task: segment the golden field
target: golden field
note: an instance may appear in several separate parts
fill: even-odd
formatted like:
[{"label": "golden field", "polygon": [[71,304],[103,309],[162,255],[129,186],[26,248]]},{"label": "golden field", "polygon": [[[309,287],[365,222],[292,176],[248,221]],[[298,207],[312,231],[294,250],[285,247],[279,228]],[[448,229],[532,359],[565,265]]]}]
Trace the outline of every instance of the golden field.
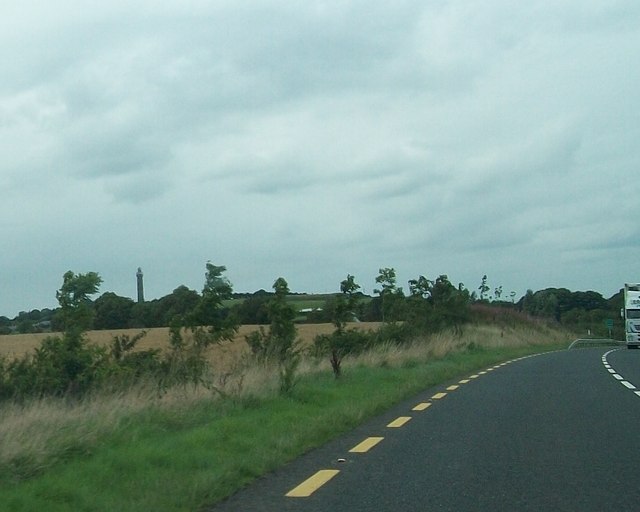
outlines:
[{"label": "golden field", "polygon": [[[159,349],[166,349],[169,344],[169,328],[159,328],[137,329],[108,330],[90,331],[86,334],[90,342],[107,347],[111,342],[114,336],[123,335],[133,336],[145,330],[146,336],[140,340],[136,346],[136,350]],[[19,357],[37,348],[46,337],[59,335],[59,333],[39,333],[37,334],[22,334],[0,335],[0,357]],[[245,341],[245,336],[260,327],[253,325],[245,325],[240,327],[233,343],[225,343],[211,348],[211,358],[213,362],[232,354],[239,355],[244,351],[248,351],[248,346]],[[315,336],[319,334],[328,334],[334,331],[334,326],[328,322],[323,324],[297,324],[298,335],[304,345],[308,345],[312,343]],[[374,322],[351,323],[349,326],[365,330],[376,330],[381,323]]]}]

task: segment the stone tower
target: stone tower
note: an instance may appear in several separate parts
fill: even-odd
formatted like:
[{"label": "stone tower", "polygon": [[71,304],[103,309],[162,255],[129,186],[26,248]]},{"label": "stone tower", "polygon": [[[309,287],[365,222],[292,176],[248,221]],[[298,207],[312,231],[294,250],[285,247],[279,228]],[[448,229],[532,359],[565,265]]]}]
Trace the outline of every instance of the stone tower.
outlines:
[{"label": "stone tower", "polygon": [[140,303],[144,302],[144,296],[143,277],[143,273],[140,267],[139,266],[136,274],[137,280],[137,299],[138,303]]}]

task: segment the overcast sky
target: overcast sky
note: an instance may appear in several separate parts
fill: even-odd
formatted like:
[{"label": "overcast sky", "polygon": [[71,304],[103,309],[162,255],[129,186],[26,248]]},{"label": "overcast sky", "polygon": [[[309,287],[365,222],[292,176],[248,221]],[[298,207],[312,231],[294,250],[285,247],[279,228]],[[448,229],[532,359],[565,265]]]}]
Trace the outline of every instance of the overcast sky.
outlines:
[{"label": "overcast sky", "polygon": [[554,287],[597,291],[609,297],[629,281],[640,281],[640,2],[633,0],[466,1],[428,0],[305,2],[277,1],[145,1],[5,0],[0,8],[0,316],[57,305],[55,295],[65,271],[98,272],[104,280],[101,290],[135,298],[135,275],[138,265],[144,270],[146,298],[160,298],[182,284],[201,292],[207,260],[225,267],[236,292],[270,289],[276,277],[284,276],[293,291],[335,292],[348,272],[371,294],[380,267],[395,267],[401,287],[420,274],[432,279],[442,274],[474,291],[486,273],[491,287],[503,286],[505,294]]}]

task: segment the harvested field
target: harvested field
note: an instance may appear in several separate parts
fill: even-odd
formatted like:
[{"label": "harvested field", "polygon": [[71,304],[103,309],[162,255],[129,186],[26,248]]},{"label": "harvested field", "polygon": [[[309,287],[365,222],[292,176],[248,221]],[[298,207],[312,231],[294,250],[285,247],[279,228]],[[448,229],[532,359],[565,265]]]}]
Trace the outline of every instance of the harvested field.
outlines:
[{"label": "harvested field", "polygon": [[[136,347],[138,350],[157,349],[167,349],[169,342],[169,328],[152,328],[150,329],[132,329],[89,331],[87,335],[90,341],[99,345],[109,345],[114,336],[121,335],[133,336],[144,330],[148,333],[139,341]],[[26,353],[31,351],[39,346],[43,339],[57,333],[41,333],[37,334],[24,334],[0,335],[0,357],[19,357]],[[211,360],[218,360],[222,356],[239,355],[248,350],[248,346],[245,342],[244,337],[251,332],[257,330],[259,326],[251,325],[241,326],[233,343],[226,343],[222,345],[212,347]],[[330,333],[335,329],[332,324],[327,323],[323,324],[297,324],[298,334],[305,345],[311,344],[316,335]],[[348,326],[366,330],[373,330],[378,328],[381,323],[373,322],[352,323]]]}]

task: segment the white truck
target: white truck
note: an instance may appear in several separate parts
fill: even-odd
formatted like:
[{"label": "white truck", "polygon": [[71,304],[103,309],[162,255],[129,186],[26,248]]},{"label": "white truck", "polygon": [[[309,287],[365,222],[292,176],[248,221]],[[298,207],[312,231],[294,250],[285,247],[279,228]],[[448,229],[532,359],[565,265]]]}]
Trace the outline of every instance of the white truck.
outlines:
[{"label": "white truck", "polygon": [[628,348],[636,348],[640,347],[640,284],[624,284],[624,307],[622,311],[622,315],[624,319],[625,326],[626,342]]}]

